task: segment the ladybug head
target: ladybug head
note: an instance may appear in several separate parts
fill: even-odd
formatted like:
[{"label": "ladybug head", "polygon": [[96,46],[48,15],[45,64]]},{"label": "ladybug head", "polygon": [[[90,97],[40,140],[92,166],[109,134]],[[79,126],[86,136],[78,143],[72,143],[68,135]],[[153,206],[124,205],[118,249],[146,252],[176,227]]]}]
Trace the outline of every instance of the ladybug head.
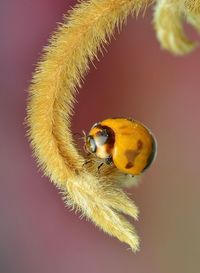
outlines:
[{"label": "ladybug head", "polygon": [[86,138],[86,149],[91,153],[95,153],[97,157],[102,158],[106,158],[110,157],[111,153],[114,146],[115,139],[115,135],[113,131],[110,127],[106,126],[102,126],[99,122],[99,124],[95,124],[92,128],[89,134]]}]

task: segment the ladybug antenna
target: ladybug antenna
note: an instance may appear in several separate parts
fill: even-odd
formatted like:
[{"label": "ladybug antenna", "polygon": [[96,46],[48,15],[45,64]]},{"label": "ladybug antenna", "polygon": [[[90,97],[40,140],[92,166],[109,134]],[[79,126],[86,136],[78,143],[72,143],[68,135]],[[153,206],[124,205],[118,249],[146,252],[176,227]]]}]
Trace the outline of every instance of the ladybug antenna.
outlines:
[{"label": "ladybug antenna", "polygon": [[81,133],[73,133],[73,136],[78,138],[80,140],[85,140],[85,136],[86,137],[84,132],[83,136]]}]

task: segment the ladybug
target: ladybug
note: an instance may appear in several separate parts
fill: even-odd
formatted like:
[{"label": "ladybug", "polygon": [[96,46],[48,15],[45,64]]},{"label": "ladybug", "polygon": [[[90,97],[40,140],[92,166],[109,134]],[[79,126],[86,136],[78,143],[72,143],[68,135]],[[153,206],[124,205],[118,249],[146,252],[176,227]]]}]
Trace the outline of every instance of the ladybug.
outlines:
[{"label": "ladybug", "polygon": [[85,140],[86,150],[90,153],[95,155],[99,158],[104,160],[108,164],[112,164],[121,171],[127,174],[135,175],[139,175],[151,165],[154,160],[156,156],[156,142],[155,138],[149,130],[144,125],[139,122],[132,119],[122,118],[110,118],[94,124]]}]

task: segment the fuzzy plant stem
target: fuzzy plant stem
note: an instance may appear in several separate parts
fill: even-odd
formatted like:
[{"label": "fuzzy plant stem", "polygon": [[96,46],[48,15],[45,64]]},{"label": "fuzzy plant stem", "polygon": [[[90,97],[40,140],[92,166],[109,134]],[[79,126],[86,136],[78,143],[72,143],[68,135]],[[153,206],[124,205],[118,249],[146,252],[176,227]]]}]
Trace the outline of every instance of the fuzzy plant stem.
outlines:
[{"label": "fuzzy plant stem", "polygon": [[145,8],[149,1],[145,0],[90,0],[78,4],[68,15],[52,37],[49,44],[46,48],[34,74],[30,90],[27,119],[29,137],[34,153],[39,165],[45,173],[58,188],[62,189],[68,205],[80,211],[84,216],[92,221],[99,227],[109,234],[128,244],[134,252],[139,249],[139,241],[133,226],[128,222],[122,214],[126,214],[136,219],[138,214],[138,209],[122,190],[121,188],[113,186],[113,181],[119,179],[119,175],[115,172],[110,172],[106,174],[97,175],[93,168],[89,170],[84,166],[85,159],[76,149],[70,129],[70,118],[73,113],[73,108],[77,87],[80,87],[83,79],[89,68],[89,64],[110,40],[116,26],[120,29],[129,14],[137,14],[141,8]]},{"label": "fuzzy plant stem", "polygon": [[171,52],[176,55],[184,55],[191,52],[198,44],[198,43],[189,39],[186,34],[184,30],[184,21],[186,21],[190,24],[200,33],[200,0],[158,0],[155,6],[154,21],[154,26],[156,31],[157,37],[160,42],[162,48],[167,50]]},{"label": "fuzzy plant stem", "polygon": [[[28,102],[27,117],[28,134],[35,156],[40,167],[56,186],[62,190],[67,205],[80,211],[82,215],[91,220],[99,227],[109,234],[128,244],[134,252],[139,248],[139,240],[133,226],[122,216],[125,214],[137,219],[138,209],[122,190],[119,181],[125,180],[124,176],[114,169],[104,171],[97,175],[95,163],[89,168],[84,165],[85,159],[78,151],[74,143],[70,128],[70,119],[72,115],[76,91],[89,69],[89,64],[110,40],[115,28],[120,29],[129,14],[138,14],[141,9],[146,7],[149,3],[155,1],[147,0],[91,0],[81,2],[66,16],[64,21],[52,37],[48,45],[45,49],[42,57],[36,68],[30,88],[30,94]],[[157,0],[154,16],[154,24],[158,38],[163,48],[180,55],[190,52],[197,44],[187,39],[182,26],[182,21],[186,20],[200,32],[200,0]]]}]

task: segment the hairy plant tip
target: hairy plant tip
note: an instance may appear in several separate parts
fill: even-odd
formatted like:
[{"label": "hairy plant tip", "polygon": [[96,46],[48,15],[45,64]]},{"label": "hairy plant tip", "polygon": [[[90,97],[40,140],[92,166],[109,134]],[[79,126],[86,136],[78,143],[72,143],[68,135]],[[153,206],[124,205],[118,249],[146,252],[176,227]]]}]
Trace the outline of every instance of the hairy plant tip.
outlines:
[{"label": "hairy plant tip", "polygon": [[184,6],[184,10],[186,15],[186,19],[188,23],[192,25],[197,31],[198,32],[200,32],[200,0],[186,0]]},{"label": "hairy plant tip", "polygon": [[72,207],[78,211],[80,211],[82,215],[88,219],[93,221],[93,223],[108,234],[117,237],[121,241],[126,243],[130,246],[133,251],[137,251],[139,248],[139,239],[136,233],[134,228],[126,219],[122,214],[125,214],[130,216],[137,220],[138,214],[138,210],[132,201],[128,197],[120,188],[114,187],[112,183],[109,183],[109,179],[113,180],[112,176],[105,178],[101,177],[101,178],[95,176],[89,173],[84,173],[77,178],[73,177],[67,181],[67,191],[63,192],[66,203],[69,207]]},{"label": "hairy plant tip", "polygon": [[109,41],[116,27],[120,28],[129,14],[136,14],[151,1],[145,0],[92,0],[81,2],[70,12],[51,39],[49,45],[45,47],[43,55],[36,68],[30,88],[27,112],[28,135],[36,158],[39,166],[44,172],[63,193],[65,197],[67,205],[80,211],[86,217],[107,233],[130,245],[131,249],[134,251],[138,250],[139,245],[139,241],[134,228],[126,219],[123,214],[130,216],[137,220],[138,214],[138,209],[121,188],[126,177],[113,168],[108,169],[104,168],[97,174],[96,162],[89,167],[85,164],[86,159],[81,155],[77,149],[73,139],[70,127],[70,119],[73,112],[73,108],[77,87],[80,87],[84,77],[89,69],[89,62],[92,62],[97,55]]},{"label": "hairy plant tip", "polygon": [[[184,20],[188,21],[191,24],[199,31],[200,30],[199,21],[200,21],[199,17],[199,13],[194,14],[193,10],[197,11],[198,1],[194,1],[172,0],[158,0],[155,9],[153,22],[154,24],[158,40],[159,40],[162,48],[168,50],[173,53],[177,55],[183,55],[189,53],[197,46],[197,42],[192,41],[188,39],[185,33],[183,28],[183,24]],[[195,10],[191,8],[195,6]]]},{"label": "hairy plant tip", "polygon": [[185,0],[184,2],[184,6],[186,10],[190,13],[195,14],[200,14],[200,0]]}]

